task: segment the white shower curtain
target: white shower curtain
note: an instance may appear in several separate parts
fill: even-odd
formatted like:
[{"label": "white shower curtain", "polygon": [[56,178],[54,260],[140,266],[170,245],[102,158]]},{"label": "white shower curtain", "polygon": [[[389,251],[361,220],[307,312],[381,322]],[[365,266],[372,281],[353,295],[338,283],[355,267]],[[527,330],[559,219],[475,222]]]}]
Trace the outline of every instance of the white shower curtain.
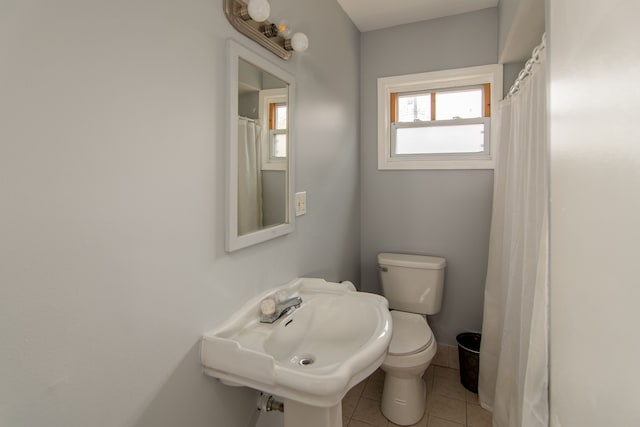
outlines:
[{"label": "white shower curtain", "polygon": [[260,143],[259,138],[260,130],[260,126],[250,119],[240,117],[238,124],[238,234],[242,235],[253,231],[257,231],[262,225],[262,192],[260,160]]},{"label": "white shower curtain", "polygon": [[480,357],[479,398],[482,406],[493,411],[493,427],[548,427],[548,249],[549,228],[548,221],[548,163],[546,117],[546,68],[545,52],[542,48],[538,63],[533,63],[529,76],[523,81],[518,92],[500,104],[495,131],[499,133],[498,155],[494,179],[494,196]]}]

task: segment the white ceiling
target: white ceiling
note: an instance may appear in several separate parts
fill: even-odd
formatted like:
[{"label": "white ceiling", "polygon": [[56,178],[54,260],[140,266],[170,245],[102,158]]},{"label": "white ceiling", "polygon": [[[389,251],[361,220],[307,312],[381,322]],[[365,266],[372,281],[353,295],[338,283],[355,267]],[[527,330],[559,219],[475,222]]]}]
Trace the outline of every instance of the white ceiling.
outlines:
[{"label": "white ceiling", "polygon": [[336,0],[361,32],[369,31],[393,26],[464,13],[497,6],[499,0]]}]

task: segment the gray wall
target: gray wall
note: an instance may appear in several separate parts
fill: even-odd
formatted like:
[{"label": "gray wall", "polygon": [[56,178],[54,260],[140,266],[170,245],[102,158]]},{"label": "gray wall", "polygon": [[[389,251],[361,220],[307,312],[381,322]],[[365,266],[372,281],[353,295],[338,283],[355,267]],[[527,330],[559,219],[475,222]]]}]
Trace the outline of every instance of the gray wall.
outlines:
[{"label": "gray wall", "polygon": [[532,51],[541,41],[541,37],[545,30],[545,7],[544,0],[500,0],[498,7],[498,57],[500,62],[504,64],[503,75],[503,91],[505,95],[516,79],[519,72],[531,56]]},{"label": "gray wall", "polygon": [[545,0],[500,0],[498,5],[499,25],[499,31],[498,56],[500,63],[522,62],[529,59],[533,48],[538,45],[545,30]]},{"label": "gray wall", "polygon": [[507,40],[512,29],[519,8],[524,0],[500,0],[498,4],[498,10],[499,16],[498,25],[498,51],[500,55],[502,53],[507,43]]},{"label": "gray wall", "polygon": [[[358,134],[359,106],[359,34],[336,2],[273,0],[273,12],[285,13],[292,26],[309,34],[311,49],[286,63],[233,30],[222,13],[222,1],[182,0],[99,1],[93,0],[28,1],[8,0],[0,8],[0,207],[0,425],[16,427],[148,426],[153,427],[245,427],[254,423],[256,393],[248,389],[228,387],[202,374],[198,355],[200,335],[226,318],[248,298],[265,289],[304,274],[334,280],[359,278]],[[309,192],[308,215],[297,218],[295,233],[231,254],[224,252],[225,124],[225,40],[230,37],[250,47],[296,76],[298,85],[296,189]]]},{"label": "gray wall", "polygon": [[287,176],[285,171],[273,170],[261,170],[262,180],[262,207],[263,225],[266,226],[284,223],[286,216],[286,178]]},{"label": "gray wall", "polygon": [[255,91],[253,92],[246,92],[238,95],[238,112],[239,116],[253,119],[258,120],[259,118],[259,91]]},{"label": "gray wall", "polygon": [[429,321],[439,342],[454,345],[456,334],[462,331],[480,331],[481,325],[492,197],[493,175],[491,170],[378,171],[377,166],[376,84],[379,77],[497,63],[497,8],[491,8],[472,13],[363,33],[361,39],[361,210],[362,214],[361,235],[361,288],[366,291],[380,292],[375,260],[377,252],[394,251],[444,256],[448,262],[446,274],[444,299],[441,314],[430,317]]},{"label": "gray wall", "polygon": [[516,80],[520,72],[525,66],[526,62],[519,62],[513,63],[503,64],[503,97],[507,94]]},{"label": "gray wall", "polygon": [[640,206],[640,133],[637,122],[640,115],[640,86],[637,81],[640,59],[637,46],[640,3],[632,0],[616,2],[614,9],[610,3],[593,0],[567,0],[562,2],[548,1],[550,7],[548,63],[550,80],[551,231],[550,264],[550,343],[551,427],[640,426],[640,418],[638,386],[640,378],[638,327],[640,323],[638,254]]}]

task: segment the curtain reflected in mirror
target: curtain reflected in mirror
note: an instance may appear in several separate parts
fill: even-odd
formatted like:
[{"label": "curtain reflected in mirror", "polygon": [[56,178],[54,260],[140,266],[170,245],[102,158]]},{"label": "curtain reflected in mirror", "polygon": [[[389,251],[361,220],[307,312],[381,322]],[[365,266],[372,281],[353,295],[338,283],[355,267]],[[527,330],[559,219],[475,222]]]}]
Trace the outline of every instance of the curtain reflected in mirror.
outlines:
[{"label": "curtain reflected in mirror", "polygon": [[282,80],[243,59],[239,59],[238,74],[238,200],[237,220],[238,228],[238,235],[244,235],[288,222],[288,142],[289,129],[288,84]]},{"label": "curtain reflected in mirror", "polygon": [[242,235],[262,228],[262,186],[260,174],[259,155],[259,142],[260,126],[253,120],[240,116],[238,126],[238,233]]}]

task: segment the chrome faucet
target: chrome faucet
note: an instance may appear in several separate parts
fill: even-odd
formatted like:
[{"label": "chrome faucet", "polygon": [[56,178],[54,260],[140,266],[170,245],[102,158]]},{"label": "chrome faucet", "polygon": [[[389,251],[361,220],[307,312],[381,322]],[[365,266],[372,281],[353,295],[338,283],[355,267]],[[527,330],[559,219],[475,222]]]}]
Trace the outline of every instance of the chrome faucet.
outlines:
[{"label": "chrome faucet", "polygon": [[298,296],[294,296],[296,297],[289,298],[276,304],[275,305],[275,312],[268,314],[261,314],[260,322],[265,323],[273,323],[281,317],[295,308],[299,307],[302,303],[302,298]]}]

